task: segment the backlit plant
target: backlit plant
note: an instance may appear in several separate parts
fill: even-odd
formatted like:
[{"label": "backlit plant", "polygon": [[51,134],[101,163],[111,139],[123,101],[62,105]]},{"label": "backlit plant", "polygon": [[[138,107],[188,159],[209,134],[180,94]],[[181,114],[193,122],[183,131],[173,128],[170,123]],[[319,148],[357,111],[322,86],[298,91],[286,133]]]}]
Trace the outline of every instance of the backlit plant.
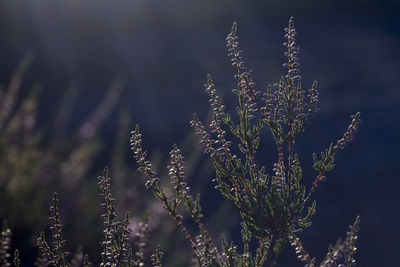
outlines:
[{"label": "backlit plant", "polygon": [[[206,227],[199,194],[193,196],[185,175],[185,162],[178,145],[173,145],[167,167],[172,189],[161,186],[160,177],[147,158],[147,153],[142,146],[142,136],[137,125],[132,134],[130,144],[140,172],[147,177],[146,186],[161,203],[193,250],[194,266],[238,266],[274,266],[278,264],[281,252],[288,245],[292,246],[299,260],[307,267],[316,266],[316,259],[309,254],[297,234],[311,225],[311,218],[316,212],[316,202],[312,197],[320,182],[326,179],[327,172],[333,169],[336,154],[354,139],[360,120],[360,113],[355,114],[343,136],[320,154],[313,154],[315,174],[312,184],[307,185],[302,182],[303,171],[295,147],[296,138],[305,131],[313,114],[318,111],[319,94],[316,81],[307,91],[302,87],[298,58],[299,50],[296,44],[294,24],[292,17],[285,31],[285,42],[286,72],[277,83],[271,84],[262,92],[257,89],[252,77],[252,72],[242,60],[242,52],[239,48],[236,22],[227,38],[228,51],[235,73],[236,87],[233,91],[238,101],[235,115],[229,114],[217,93],[216,86],[209,74],[205,85],[213,115],[209,125],[203,124],[195,113],[190,124],[198,136],[206,154],[213,160],[215,170],[214,187],[237,208],[240,214],[242,244],[229,243],[222,234],[219,242],[215,242]],[[98,183],[102,200],[104,231],[103,239],[100,244],[101,253],[98,257],[101,266],[144,266],[150,264],[160,267],[163,259],[162,246],[158,245],[154,254],[146,258],[147,250],[148,225],[146,220],[132,227],[129,213],[121,220],[118,216],[114,199],[111,192],[111,179],[106,168]],[[50,217],[52,242],[48,243],[43,231],[37,241],[40,254],[36,262],[36,266],[91,266],[89,259],[79,248],[71,259],[66,249],[66,242],[63,238],[63,231],[58,204],[58,195],[54,194]],[[358,216],[343,241],[329,247],[326,256],[318,266],[354,266],[355,244],[360,220]],[[266,169],[259,156],[261,136],[266,134],[265,129],[270,132],[275,141],[277,158],[271,171]],[[5,223],[0,236],[0,265],[11,266],[11,232]],[[21,263],[19,251],[15,250],[13,263],[18,267]],[[184,216],[189,217],[194,222],[189,225]]]},{"label": "backlit plant", "polygon": [[[195,114],[191,124],[204,147],[204,152],[210,155],[214,163],[216,174],[214,181],[221,194],[235,205],[241,216],[243,250],[239,252],[238,246],[232,243],[228,244],[222,236],[221,250],[214,244],[201,220],[203,216],[200,205],[200,196],[193,198],[190,194],[190,187],[185,183],[183,158],[175,144],[171,153],[171,160],[168,168],[174,190],[172,195],[168,196],[160,186],[159,179],[150,162],[146,160],[146,153],[142,148],[142,140],[138,125],[132,135],[131,146],[140,169],[148,178],[146,185],[163,203],[165,210],[172,216],[179,228],[191,245],[200,266],[275,266],[284,247],[288,244],[293,246],[299,259],[308,266],[315,266],[315,260],[306,251],[297,235],[302,229],[311,225],[311,218],[316,211],[316,201],[310,202],[319,183],[325,179],[325,174],[334,168],[334,158],[337,152],[353,140],[360,121],[360,113],[355,114],[347,130],[341,138],[318,156],[314,154],[314,168],[317,172],[316,178],[309,189],[302,183],[302,169],[297,155],[294,150],[295,140],[306,128],[313,113],[317,112],[318,97],[317,82],[314,82],[310,89],[304,90],[301,83],[298,56],[299,51],[295,39],[296,33],[292,17],[285,31],[285,43],[287,63],[283,64],[287,71],[278,83],[268,86],[265,92],[258,91],[252,78],[252,71],[248,69],[242,59],[242,52],[238,47],[237,26],[235,22],[226,40],[230,58],[235,71],[235,80],[237,85],[233,92],[238,98],[237,116],[233,116],[226,112],[209,74],[205,86],[213,113],[213,119],[207,128]],[[358,216],[344,242],[331,247],[321,266],[336,266],[342,262],[347,266],[352,266],[354,262],[355,243],[359,222]],[[277,157],[272,173],[268,173],[257,157],[262,131],[265,127],[269,129],[276,143]],[[182,203],[198,227],[198,235],[193,237],[183,223],[178,207]],[[257,245],[255,249],[250,249],[250,244],[254,239]],[[242,154],[234,153],[235,143]],[[226,131],[236,137],[231,142]]]}]

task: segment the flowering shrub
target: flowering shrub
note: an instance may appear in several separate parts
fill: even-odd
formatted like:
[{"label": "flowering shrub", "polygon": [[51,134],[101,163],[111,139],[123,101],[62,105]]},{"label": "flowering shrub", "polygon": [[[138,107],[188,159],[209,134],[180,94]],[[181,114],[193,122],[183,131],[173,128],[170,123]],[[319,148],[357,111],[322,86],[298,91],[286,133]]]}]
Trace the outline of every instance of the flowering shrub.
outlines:
[{"label": "flowering shrub", "polygon": [[[213,116],[209,125],[204,125],[195,113],[190,123],[204,148],[204,153],[208,154],[214,163],[216,188],[240,212],[242,244],[238,245],[227,241],[222,234],[220,243],[215,242],[204,224],[200,194],[193,196],[185,175],[185,162],[178,145],[173,145],[167,169],[172,188],[166,189],[160,182],[160,177],[147,157],[147,153],[142,146],[142,136],[137,125],[132,134],[130,145],[139,170],[147,177],[146,187],[160,200],[165,210],[171,217],[193,250],[194,266],[276,266],[283,249],[288,245],[292,246],[300,262],[309,267],[317,265],[316,259],[309,254],[299,238],[299,233],[305,228],[311,226],[311,220],[316,211],[316,201],[312,199],[314,193],[329,171],[333,169],[336,154],[354,139],[360,120],[360,113],[353,115],[350,124],[342,137],[319,155],[313,154],[315,174],[314,182],[308,186],[302,182],[302,168],[295,147],[295,139],[305,131],[313,114],[318,111],[319,95],[316,82],[307,90],[302,86],[298,58],[299,50],[296,44],[294,23],[292,17],[285,31],[285,42],[286,72],[277,83],[271,85],[263,92],[257,90],[250,70],[243,61],[237,35],[237,26],[235,22],[227,38],[228,51],[235,73],[236,87],[233,91],[238,101],[235,115],[229,114],[220,100],[212,76],[208,75],[205,88],[209,98]],[[154,254],[146,261],[146,248],[148,233],[147,221],[140,222],[134,230],[130,227],[131,219],[129,213],[121,220],[117,216],[115,201],[111,193],[111,180],[106,168],[98,183],[103,201],[104,238],[101,244],[101,266],[142,266],[151,262],[153,266],[162,266],[162,246],[157,246]],[[58,197],[55,193],[50,211],[52,243],[48,243],[43,231],[37,241],[40,252],[37,266],[90,266],[89,257],[79,251],[68,261],[69,252],[65,251],[65,244],[58,206]],[[343,241],[329,247],[326,256],[319,265],[324,267],[333,266],[353,266],[355,262],[354,254],[356,250],[355,244],[360,221],[358,216]],[[260,138],[265,133],[264,129],[270,130],[275,142],[277,158],[271,173],[259,161]],[[5,226],[0,238],[0,264],[10,266],[10,230]],[[188,214],[197,229],[193,231],[184,218]],[[14,265],[19,266],[19,251],[15,250]]]},{"label": "flowering shrub", "polygon": [[[333,170],[335,154],[353,140],[360,121],[360,113],[355,114],[346,132],[335,144],[331,144],[319,157],[315,153],[313,168],[318,172],[315,179],[309,190],[302,183],[302,171],[298,157],[294,151],[295,140],[306,128],[313,113],[317,112],[318,94],[316,81],[307,91],[302,88],[298,57],[299,50],[296,45],[293,17],[285,31],[285,44],[287,61],[283,66],[288,70],[278,83],[268,87],[264,94],[256,89],[252,77],[252,71],[248,69],[242,59],[242,52],[239,48],[236,22],[227,38],[227,45],[232,64],[235,70],[235,79],[238,86],[232,91],[238,98],[237,114],[236,119],[225,111],[225,107],[221,102],[212,79],[209,74],[205,86],[213,112],[213,118],[208,128],[201,122],[195,114],[191,124],[204,147],[204,152],[210,155],[214,163],[216,174],[214,181],[221,194],[235,205],[241,216],[243,250],[239,252],[238,246],[232,243],[228,244],[222,235],[221,249],[214,244],[203,224],[199,195],[194,199],[190,194],[190,188],[185,181],[183,157],[175,144],[171,153],[169,173],[175,193],[168,197],[160,186],[158,177],[141,146],[142,141],[138,126],[132,135],[131,146],[140,171],[148,177],[147,187],[163,202],[165,210],[171,215],[193,249],[197,261],[200,266],[275,266],[282,250],[288,244],[294,247],[299,259],[308,266],[315,266],[315,259],[307,253],[297,235],[302,229],[311,225],[311,217],[316,211],[316,201],[310,203],[313,193],[328,171]],[[359,223],[359,216],[343,241],[330,249],[320,266],[336,266],[342,262],[347,266],[352,266],[355,261],[353,255],[356,250],[354,246]],[[266,127],[270,130],[275,141],[278,158],[271,175],[258,160],[257,156],[262,130]],[[182,203],[198,227],[198,235],[193,237],[184,226],[177,208]],[[236,138],[233,142],[227,138],[227,129]],[[232,148],[235,143],[242,154],[235,154]],[[256,249],[250,249],[251,240],[256,240]]]}]

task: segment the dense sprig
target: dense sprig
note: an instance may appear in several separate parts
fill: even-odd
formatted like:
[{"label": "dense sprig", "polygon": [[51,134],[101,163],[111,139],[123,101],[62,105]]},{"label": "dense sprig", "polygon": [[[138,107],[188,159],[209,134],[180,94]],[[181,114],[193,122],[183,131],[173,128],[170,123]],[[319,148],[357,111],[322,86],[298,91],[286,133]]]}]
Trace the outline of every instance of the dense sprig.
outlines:
[{"label": "dense sprig", "polygon": [[325,258],[321,263],[321,267],[329,267],[344,266],[349,267],[354,266],[356,261],[354,257],[354,253],[356,252],[357,248],[355,247],[355,243],[358,237],[357,234],[359,230],[360,219],[359,215],[352,226],[351,224],[349,231],[347,232],[345,240],[342,243],[339,239],[335,246],[330,245],[327,254]]},{"label": "dense sprig", "polygon": [[304,248],[302,243],[299,238],[294,235],[295,234],[291,234],[290,233],[289,238],[290,245],[294,247],[295,248],[295,252],[297,256],[298,259],[306,264],[307,267],[314,267],[315,265],[315,258],[311,258],[311,257],[306,251]]},{"label": "dense sprig", "polygon": [[2,227],[0,238],[0,265],[3,266],[11,266],[11,265],[9,261],[10,256],[11,240],[12,233],[10,229],[9,229],[6,221],[4,221]]},{"label": "dense sprig", "polygon": [[160,267],[162,266],[161,263],[162,258],[163,254],[160,249],[160,245],[157,245],[156,249],[154,254],[152,254],[151,259],[153,266],[154,267]]},{"label": "dense sprig", "polygon": [[105,168],[103,175],[99,177],[99,187],[101,192],[100,194],[103,198],[102,206],[107,212],[103,215],[105,228],[104,233],[104,241],[102,242],[103,252],[101,253],[102,259],[100,266],[131,266],[132,261],[131,256],[131,246],[130,242],[131,230],[129,229],[130,217],[129,212],[123,221],[118,221],[118,217],[116,213],[115,203],[115,199],[112,197],[111,190],[110,178],[108,174],[108,168]]},{"label": "dense sprig", "polygon": [[325,173],[331,170],[335,167],[334,162],[335,156],[338,151],[345,148],[347,144],[354,140],[356,132],[358,127],[361,122],[360,117],[360,112],[357,112],[355,115],[351,116],[352,120],[347,130],[344,134],[342,138],[338,140],[336,144],[334,145],[331,143],[328,149],[321,153],[321,158],[320,160],[314,152],[313,157],[314,163],[313,168],[318,171],[318,175],[314,181],[308,195],[305,200],[306,203],[310,199],[312,194],[318,186],[318,183],[325,180]]},{"label": "dense sprig", "polygon": [[19,254],[19,250],[17,248],[14,253],[14,265],[15,267],[19,267],[21,263]]},{"label": "dense sprig", "polygon": [[62,237],[62,228],[63,226],[60,219],[60,215],[58,205],[58,197],[57,193],[54,193],[53,200],[53,204],[50,208],[51,217],[49,218],[53,225],[49,227],[52,233],[52,249],[48,244],[45,239],[44,232],[41,232],[40,236],[37,240],[37,244],[41,252],[43,258],[47,259],[49,264],[55,266],[61,266],[63,267],[68,266],[67,261],[67,256],[71,254],[64,250],[65,245],[66,241]]}]

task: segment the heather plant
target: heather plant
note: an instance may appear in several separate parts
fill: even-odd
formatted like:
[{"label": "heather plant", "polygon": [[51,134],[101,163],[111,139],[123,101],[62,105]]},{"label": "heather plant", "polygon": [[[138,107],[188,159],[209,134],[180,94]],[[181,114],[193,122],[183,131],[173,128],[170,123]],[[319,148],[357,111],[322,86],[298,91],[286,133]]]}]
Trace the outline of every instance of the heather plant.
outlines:
[{"label": "heather plant", "polygon": [[[147,152],[142,149],[142,139],[138,125],[132,133],[131,146],[140,171],[148,177],[146,185],[163,204],[164,208],[171,216],[193,249],[198,265],[203,266],[275,266],[282,251],[289,244],[294,247],[299,260],[307,266],[316,266],[316,261],[305,249],[298,235],[305,228],[311,226],[311,219],[316,211],[316,201],[310,202],[320,182],[326,180],[326,173],[334,168],[335,154],[353,140],[360,121],[360,112],[354,115],[348,128],[343,137],[329,147],[318,156],[313,154],[314,163],[313,168],[318,172],[309,190],[302,182],[302,170],[299,157],[295,152],[295,139],[305,131],[312,115],[318,111],[319,94],[316,81],[307,91],[302,88],[298,56],[299,50],[296,44],[293,17],[285,31],[285,56],[288,60],[283,65],[287,70],[278,83],[269,86],[264,93],[257,90],[252,78],[252,72],[242,60],[242,52],[239,48],[236,22],[227,38],[227,45],[230,58],[235,71],[236,88],[232,91],[238,98],[237,116],[233,116],[225,111],[225,107],[218,96],[213,80],[209,74],[205,86],[213,112],[213,119],[207,129],[195,114],[190,124],[201,138],[205,153],[209,154],[214,163],[216,174],[214,181],[221,194],[235,205],[241,216],[242,251],[234,242],[227,243],[221,235],[221,248],[215,245],[202,221],[203,215],[200,203],[200,194],[193,198],[185,178],[183,157],[175,144],[170,154],[169,174],[173,188],[172,194],[168,195],[160,183],[158,175],[147,158]],[[320,266],[352,266],[355,262],[354,255],[359,221],[359,216],[350,228],[344,241],[329,247],[329,251]],[[267,173],[266,169],[258,160],[257,153],[264,127],[270,130],[276,144],[277,160],[271,173]],[[197,226],[197,235],[190,234],[183,221],[180,207],[182,204]],[[235,142],[241,154],[235,153]],[[234,141],[229,140],[230,135],[235,137]],[[258,244],[252,249],[250,243]]]},{"label": "heather plant", "polygon": [[[293,17],[285,31],[285,73],[278,82],[268,86],[264,92],[258,91],[252,77],[252,71],[244,64],[238,42],[236,22],[227,38],[228,54],[234,67],[236,87],[233,91],[238,101],[235,115],[230,115],[219,97],[212,76],[208,75],[205,87],[212,111],[212,118],[208,126],[203,124],[195,113],[190,124],[200,139],[204,152],[210,156],[215,168],[215,188],[239,211],[242,242],[238,244],[227,240],[222,234],[218,243],[207,227],[201,205],[200,194],[193,196],[188,177],[194,170],[192,164],[198,160],[185,161],[180,148],[175,143],[170,151],[167,172],[171,186],[166,185],[150,160],[142,145],[142,136],[137,125],[131,136],[130,145],[139,170],[147,177],[146,188],[150,190],[175,223],[193,251],[192,266],[276,266],[279,262],[279,257],[286,246],[291,246],[300,261],[307,267],[316,266],[316,258],[309,253],[299,237],[302,230],[310,226],[312,217],[316,212],[316,201],[312,198],[321,182],[326,180],[326,174],[334,168],[336,154],[354,139],[360,120],[360,114],[356,112],[344,134],[336,143],[332,143],[319,155],[313,154],[315,177],[309,186],[303,179],[303,171],[295,147],[296,138],[305,131],[313,114],[318,111],[319,95],[316,82],[307,90],[302,88]],[[100,266],[145,266],[149,264],[159,267],[166,261],[162,244],[156,246],[152,255],[148,255],[151,249],[149,219],[139,219],[139,215],[132,216],[127,212],[123,217],[117,209],[117,200],[113,197],[109,172],[107,167],[98,179],[102,210],[103,232],[99,257],[91,256],[91,261],[99,262]],[[83,252],[85,248],[79,247],[72,257],[68,252],[59,207],[58,196],[55,192],[50,210],[50,222],[51,242],[47,241],[45,231],[37,239],[39,254],[35,266],[92,266],[88,255]],[[115,104],[119,90],[117,85],[117,93],[109,92],[108,96],[79,128],[80,145],[62,166],[68,177],[77,176],[81,179],[87,173],[96,152],[93,136],[95,130],[110,110],[109,106]],[[327,254],[319,265],[323,267],[338,266],[354,266],[357,236],[360,220],[358,216],[349,229],[344,240],[329,246]],[[0,266],[20,266],[21,262],[18,249],[14,251],[14,260],[11,259],[11,230],[4,223],[0,238]],[[275,141],[277,158],[272,171],[268,171],[260,159],[260,138],[270,132]],[[130,171],[123,166],[123,150],[116,148],[112,161],[117,176],[116,183],[118,199],[124,186],[122,178]],[[123,146],[123,142],[117,142],[117,147]],[[76,189],[76,183],[72,182],[71,187]],[[49,167],[57,162],[50,161]],[[147,208],[153,203],[146,202]],[[121,136],[118,141],[123,140],[123,131]]]}]

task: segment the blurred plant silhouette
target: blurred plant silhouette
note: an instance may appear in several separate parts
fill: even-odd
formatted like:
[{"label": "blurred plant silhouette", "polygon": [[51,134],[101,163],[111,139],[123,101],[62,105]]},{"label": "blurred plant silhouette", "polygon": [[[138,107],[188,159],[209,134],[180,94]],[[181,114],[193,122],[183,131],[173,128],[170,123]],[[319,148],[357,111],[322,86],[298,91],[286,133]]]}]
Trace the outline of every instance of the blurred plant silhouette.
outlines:
[{"label": "blurred plant silhouette", "polygon": [[[311,225],[311,218],[316,212],[316,201],[311,202],[313,194],[321,182],[326,180],[326,173],[333,169],[336,154],[354,139],[360,120],[360,113],[355,114],[343,136],[319,155],[314,154],[314,168],[317,173],[313,183],[307,187],[302,181],[302,170],[299,157],[295,152],[295,139],[306,130],[313,114],[318,111],[319,95],[316,81],[307,91],[302,88],[293,17],[285,32],[286,73],[279,82],[268,86],[264,93],[256,90],[251,71],[242,60],[242,52],[239,48],[236,22],[227,38],[227,46],[235,74],[236,87],[233,91],[238,101],[235,116],[226,112],[210,74],[205,85],[212,111],[211,121],[206,127],[195,114],[190,123],[204,148],[202,152],[209,154],[214,166],[216,187],[240,214],[242,244],[228,242],[221,230],[209,229],[201,204],[200,193],[192,197],[191,177],[200,171],[202,149],[183,140],[182,149],[191,151],[186,162],[178,145],[174,144],[166,164],[161,158],[152,163],[142,145],[142,136],[137,125],[131,136],[130,144],[140,172],[147,177],[146,187],[157,199],[137,192],[141,179],[129,183],[130,192],[126,192],[126,178],[131,171],[125,161],[125,142],[129,137],[130,120],[124,112],[120,116],[120,127],[110,159],[115,183],[112,191],[108,167],[97,181],[104,211],[102,231],[97,209],[92,208],[96,199],[91,192],[94,183],[84,178],[91,174],[102,143],[96,133],[99,125],[106,119],[117,103],[125,82],[124,78],[117,78],[102,101],[77,129],[73,137],[67,140],[55,139],[43,144],[39,130],[35,128],[36,107],[38,100],[37,90],[18,104],[16,98],[22,78],[32,59],[30,54],[22,60],[7,88],[0,91],[0,158],[0,203],[11,203],[0,207],[0,214],[9,219],[13,226],[36,230],[44,224],[43,208],[48,190],[66,194],[73,192],[85,196],[73,200],[68,206],[75,215],[76,227],[66,232],[62,223],[58,195],[54,194],[49,218],[52,243],[47,242],[48,231],[43,231],[37,239],[38,255],[35,266],[91,266],[92,262],[101,266],[164,266],[277,266],[283,249],[288,245],[292,246],[298,259],[306,266],[317,266],[316,259],[309,254],[300,239],[301,230]],[[320,266],[353,266],[355,262],[356,243],[360,220],[358,216],[343,240],[330,247]],[[257,154],[264,129],[268,129],[274,138],[277,159],[270,174],[262,164]],[[11,230],[4,222],[0,238],[0,265],[11,266]],[[57,126],[59,133],[69,116],[68,108],[76,95],[76,88],[72,86],[61,104]],[[129,208],[130,198],[140,201],[135,207],[134,217],[129,212],[122,216],[117,210],[117,206],[125,210]],[[70,245],[65,241],[77,238],[83,243],[70,258]],[[20,261],[20,251],[15,249],[13,265],[24,264],[24,256]],[[162,220],[163,209],[169,214],[177,228]],[[216,220],[225,214],[217,213],[207,220]],[[166,166],[167,172],[159,174],[154,170]],[[28,209],[32,212],[22,214],[15,211]],[[214,242],[215,235],[220,235],[220,243]],[[189,246],[181,246],[183,237]],[[188,136],[188,141],[194,141],[193,136]]]},{"label": "blurred plant silhouette", "polygon": [[[101,135],[101,125],[116,107],[125,83],[125,78],[119,77],[114,80],[101,101],[81,122],[72,132],[68,130],[74,106],[78,96],[79,86],[74,82],[68,87],[56,112],[52,130],[48,128],[42,129],[37,123],[38,106],[41,102],[40,87],[34,86],[29,95],[23,98],[18,94],[23,86],[24,75],[28,70],[34,58],[32,53],[28,53],[20,62],[7,86],[1,86],[0,111],[1,130],[0,139],[0,218],[7,218],[15,234],[13,246],[9,236],[5,239],[3,249],[4,253],[1,257],[6,262],[10,261],[9,249],[19,247],[23,256],[22,266],[30,266],[28,259],[34,257],[36,244],[34,235],[41,231],[47,220],[48,191],[56,191],[65,196],[60,216],[67,214],[68,222],[63,233],[69,241],[65,248],[75,247],[81,244],[89,254],[100,253],[100,248],[92,245],[101,241],[100,208],[94,208],[98,200],[95,193],[97,183],[90,178],[98,171],[99,161],[101,161],[104,144]],[[118,196],[117,203],[123,210],[131,209],[141,211],[134,215],[149,218],[150,231],[154,231],[160,239],[167,240],[176,235],[175,230],[168,222],[162,219],[164,215],[161,207],[157,201],[138,192],[143,187],[141,179],[126,179],[136,169],[128,163],[129,155],[129,129],[131,129],[131,121],[126,111],[119,109],[119,126],[109,155],[106,160],[110,162],[110,167],[113,171],[114,191]],[[188,176],[194,176],[198,173],[211,172],[211,164],[201,164],[201,150],[191,142],[195,135],[189,134],[182,142],[189,153],[188,168]],[[140,230],[144,221],[133,216],[128,227]],[[39,266],[45,266],[48,258],[38,257],[35,262]],[[80,263],[78,255],[84,256],[77,248],[73,262]],[[154,161],[162,166],[162,158],[155,152]],[[163,251],[171,256],[177,252],[172,248]],[[178,246],[181,242],[181,238],[173,238]],[[173,262],[185,261],[177,256]],[[150,236],[149,244],[157,243]],[[99,259],[94,259],[92,263],[99,264]],[[7,227],[7,235],[12,231]],[[49,234],[45,230],[44,235]],[[137,247],[143,249],[141,245]]]}]

